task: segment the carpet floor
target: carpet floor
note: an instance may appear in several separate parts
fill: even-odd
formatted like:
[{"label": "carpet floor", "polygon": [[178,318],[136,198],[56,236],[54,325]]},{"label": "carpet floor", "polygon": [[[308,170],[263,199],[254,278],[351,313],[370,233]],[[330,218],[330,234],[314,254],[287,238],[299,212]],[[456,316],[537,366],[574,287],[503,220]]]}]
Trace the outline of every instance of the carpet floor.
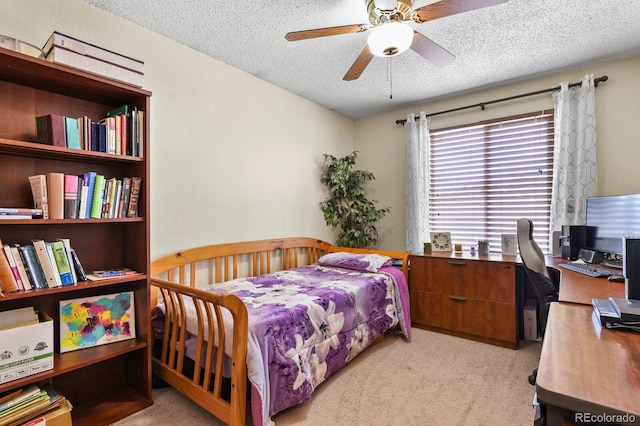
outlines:
[{"label": "carpet floor", "polygon": [[[384,341],[368,349],[318,387],[310,401],[277,414],[273,419],[277,426],[296,425],[474,425],[532,425],[534,413],[532,403],[535,390],[528,382],[527,377],[538,364],[541,347],[539,342],[521,341],[517,351],[414,328],[410,343],[397,335],[386,335]],[[154,405],[114,424],[116,426],[187,425],[223,425],[220,421],[173,389],[169,387],[153,390]],[[249,413],[246,421],[251,424]]]}]

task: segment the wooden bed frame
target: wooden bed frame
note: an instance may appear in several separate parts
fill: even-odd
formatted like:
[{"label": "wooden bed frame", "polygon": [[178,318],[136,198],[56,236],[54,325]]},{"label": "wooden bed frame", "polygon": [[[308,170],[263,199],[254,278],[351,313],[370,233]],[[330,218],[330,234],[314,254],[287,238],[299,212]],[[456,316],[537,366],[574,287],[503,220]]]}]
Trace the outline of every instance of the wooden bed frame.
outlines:
[{"label": "wooden bed frame", "polygon": [[[344,251],[359,253],[375,253],[401,259],[403,272],[408,283],[408,252],[338,248],[324,241],[304,237],[210,245],[186,250],[158,259],[151,264],[151,307],[155,307],[159,297],[165,302],[166,317],[162,339],[154,340],[154,353],[152,357],[153,372],[162,379],[225,423],[232,425],[244,425],[246,420],[247,382],[246,361],[248,337],[248,321],[246,308],[239,298],[231,294],[220,296],[201,290],[196,287],[243,277],[255,276],[303,266],[316,262],[321,256],[329,252]],[[195,366],[205,365],[203,369],[195,368],[193,373],[184,374],[185,363],[189,362],[184,345],[186,328],[185,302],[189,299],[193,299],[197,315],[198,331]],[[223,376],[212,372],[223,370],[224,351],[218,351],[214,358],[213,345],[207,345],[206,355],[202,353],[206,341],[214,341],[215,336],[220,343],[231,337],[234,341],[231,362],[230,395],[223,396]],[[226,335],[223,320],[217,321],[223,309],[230,311],[234,322],[232,337]],[[219,327],[208,327],[205,334],[205,324],[215,324]]]}]

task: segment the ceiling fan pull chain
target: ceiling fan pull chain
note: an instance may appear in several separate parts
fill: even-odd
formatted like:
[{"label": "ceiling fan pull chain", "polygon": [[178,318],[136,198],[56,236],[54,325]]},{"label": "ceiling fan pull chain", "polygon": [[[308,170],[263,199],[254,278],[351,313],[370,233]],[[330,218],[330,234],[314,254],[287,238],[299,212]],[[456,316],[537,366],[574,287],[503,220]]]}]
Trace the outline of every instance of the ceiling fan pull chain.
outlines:
[{"label": "ceiling fan pull chain", "polygon": [[392,99],[392,89],[393,91],[392,82],[392,56],[389,56],[388,58],[387,71],[387,78],[390,84],[390,99]]}]

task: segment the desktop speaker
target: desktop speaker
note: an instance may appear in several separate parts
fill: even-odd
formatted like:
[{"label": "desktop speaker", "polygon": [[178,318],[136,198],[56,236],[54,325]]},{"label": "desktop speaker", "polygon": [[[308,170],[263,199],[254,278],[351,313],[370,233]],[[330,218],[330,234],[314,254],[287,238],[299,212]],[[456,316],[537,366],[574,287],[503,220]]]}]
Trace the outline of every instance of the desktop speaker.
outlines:
[{"label": "desktop speaker", "polygon": [[592,247],[595,240],[596,232],[597,228],[592,226],[580,225],[563,225],[562,227],[563,235],[569,238],[564,240],[562,247],[562,257],[569,260],[577,260],[580,256],[580,249],[587,247]]},{"label": "desktop speaker", "polygon": [[623,274],[625,278],[625,297],[628,299],[640,299],[640,237],[623,237]]},{"label": "desktop speaker", "polygon": [[586,249],[581,249],[580,248],[578,257],[588,263],[595,263],[599,264],[600,263],[604,260],[604,256],[602,252]]}]

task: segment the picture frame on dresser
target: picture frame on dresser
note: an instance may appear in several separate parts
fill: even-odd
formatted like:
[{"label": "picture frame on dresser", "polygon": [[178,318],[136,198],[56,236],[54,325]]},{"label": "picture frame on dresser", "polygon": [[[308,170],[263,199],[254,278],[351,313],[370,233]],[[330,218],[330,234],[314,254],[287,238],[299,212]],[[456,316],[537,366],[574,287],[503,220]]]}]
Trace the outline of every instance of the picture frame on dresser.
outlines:
[{"label": "picture frame on dresser", "polygon": [[431,250],[435,252],[449,252],[453,250],[453,245],[452,245],[450,232],[430,232],[430,238],[432,245]]},{"label": "picture frame on dresser", "polygon": [[[29,246],[34,239],[52,242],[62,238],[67,239],[82,265],[88,271],[123,268],[129,268],[140,273],[92,281],[79,280],[69,285],[7,293],[0,300],[0,311],[31,307],[49,316],[53,322],[53,368],[0,384],[0,394],[17,392],[32,384],[45,381],[74,406],[71,413],[74,426],[114,423],[153,404],[151,388],[151,350],[149,294],[150,248],[149,203],[150,172],[149,157],[150,92],[145,89],[6,49],[0,47],[0,92],[4,93],[0,108],[4,118],[0,124],[0,181],[9,183],[0,191],[0,208],[30,208],[34,202],[28,178],[37,174],[60,173],[79,177],[90,171],[118,180],[133,176],[142,178],[137,205],[137,214],[133,217],[114,215],[86,218],[79,217],[12,219],[0,221],[0,239],[11,246]],[[123,105],[146,112],[141,135],[139,156],[126,153],[114,154],[90,149],[38,143],[37,117],[56,114],[77,118],[86,117],[96,124],[110,111]],[[106,344],[65,352],[60,349],[60,302],[78,299],[88,300],[121,293],[133,294],[135,337]],[[86,386],[97,382],[101,386]]]}]

